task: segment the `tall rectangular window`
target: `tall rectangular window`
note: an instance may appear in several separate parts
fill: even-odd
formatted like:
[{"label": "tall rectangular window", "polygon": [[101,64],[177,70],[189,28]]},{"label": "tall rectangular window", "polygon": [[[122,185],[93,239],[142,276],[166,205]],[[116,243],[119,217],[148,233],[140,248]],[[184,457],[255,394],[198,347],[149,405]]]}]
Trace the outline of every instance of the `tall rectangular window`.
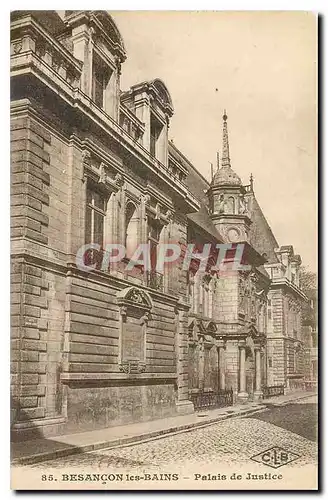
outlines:
[{"label": "tall rectangular window", "polygon": [[151,217],[148,217],[148,242],[150,254],[150,263],[151,269],[148,273],[148,286],[155,289],[161,290],[163,286],[163,274],[156,271],[157,261],[157,251],[161,233],[162,227],[159,222]]},{"label": "tall rectangular window", "polygon": [[105,91],[110,79],[111,72],[107,65],[94,53],[93,59],[92,78],[92,99],[100,108],[104,108],[104,103]]},{"label": "tall rectangular window", "polygon": [[102,248],[104,237],[104,220],[106,212],[106,201],[104,195],[91,187],[93,186],[88,186],[87,189],[86,220],[85,241],[87,243],[98,243]]},{"label": "tall rectangular window", "polygon": [[163,126],[158,119],[157,120],[153,114],[151,114],[150,127],[150,154],[156,157],[158,156],[157,151],[157,145],[159,137],[163,128]]},{"label": "tall rectangular window", "polygon": [[150,253],[151,267],[152,270],[156,270],[157,258],[157,249],[159,242],[160,237],[161,227],[158,222],[158,221],[150,217],[148,219],[148,241],[150,249]]}]

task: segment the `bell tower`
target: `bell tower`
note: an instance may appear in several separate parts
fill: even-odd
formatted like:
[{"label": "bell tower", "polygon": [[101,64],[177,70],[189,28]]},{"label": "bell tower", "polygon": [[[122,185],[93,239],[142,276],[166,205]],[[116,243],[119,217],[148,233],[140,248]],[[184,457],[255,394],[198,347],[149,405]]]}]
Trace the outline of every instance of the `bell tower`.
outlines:
[{"label": "bell tower", "polygon": [[217,170],[214,176],[208,191],[212,220],[217,229],[227,242],[233,243],[245,241],[249,242],[249,231],[251,223],[248,210],[244,187],[239,176],[235,173],[231,167],[228,132],[226,111],[224,111],[223,118],[223,141],[222,146],[221,167],[218,153],[217,158]]}]

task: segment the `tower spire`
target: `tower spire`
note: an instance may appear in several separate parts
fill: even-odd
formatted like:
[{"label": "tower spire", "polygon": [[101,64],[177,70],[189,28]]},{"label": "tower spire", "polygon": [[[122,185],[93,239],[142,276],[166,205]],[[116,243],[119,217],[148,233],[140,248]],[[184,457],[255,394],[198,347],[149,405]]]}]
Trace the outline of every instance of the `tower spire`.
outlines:
[{"label": "tower spire", "polygon": [[227,118],[226,110],[224,110],[223,119],[223,138],[222,149],[221,166],[223,167],[227,167],[227,166],[231,167],[230,163],[229,144],[228,132],[227,123]]}]

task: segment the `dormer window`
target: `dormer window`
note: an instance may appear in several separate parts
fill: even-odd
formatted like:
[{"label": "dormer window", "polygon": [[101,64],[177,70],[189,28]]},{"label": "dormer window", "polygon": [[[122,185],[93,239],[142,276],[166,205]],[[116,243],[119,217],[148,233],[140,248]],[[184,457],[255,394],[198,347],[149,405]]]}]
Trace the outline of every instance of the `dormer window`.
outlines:
[{"label": "dormer window", "polygon": [[158,157],[158,140],[161,134],[163,127],[162,123],[152,114],[151,113],[150,128],[150,152],[152,156]]},{"label": "dormer window", "polygon": [[100,108],[104,108],[105,96],[105,92],[109,82],[112,72],[103,60],[98,56],[94,53],[93,61],[92,84],[92,98],[96,105],[100,107]]}]

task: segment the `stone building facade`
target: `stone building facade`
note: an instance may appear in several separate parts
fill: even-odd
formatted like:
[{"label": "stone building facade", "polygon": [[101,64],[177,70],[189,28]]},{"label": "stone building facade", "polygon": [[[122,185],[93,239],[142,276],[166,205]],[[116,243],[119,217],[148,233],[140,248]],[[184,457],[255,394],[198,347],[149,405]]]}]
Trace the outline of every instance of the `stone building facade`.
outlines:
[{"label": "stone building facade", "polygon": [[[61,16],[54,11],[19,11],[11,14],[11,206],[12,301],[11,314],[13,438],[19,439],[99,428],[195,411],[190,396],[194,392],[232,389],[235,400],[261,399],[263,386],[280,384],[292,388],[292,380],[303,378],[304,364],[300,309],[304,295],[298,285],[299,256],[294,256],[292,247],[279,247],[256,200],[252,178],[246,187],[231,167],[226,113],[223,117],[223,155],[210,185],[169,139],[168,130],[174,111],[170,92],[160,79],[139,83],[122,93],[120,86],[121,67],[126,57],[123,40],[111,16],[105,11],[67,11]],[[183,251],[190,242],[201,248],[205,243],[228,244],[224,270],[202,269],[195,257],[188,271],[182,270],[182,259],[158,272],[155,260],[159,243],[177,242]],[[80,269],[76,263],[81,247],[89,243],[99,244],[101,248],[111,243],[124,245],[128,251],[124,259],[104,266],[102,250],[91,249],[87,261],[93,268]],[[147,242],[152,249],[150,269],[129,265],[136,246]],[[248,270],[235,270],[233,266],[240,241],[244,244],[243,263]]]},{"label": "stone building facade", "polygon": [[318,334],[318,293],[316,288],[309,288],[306,292],[307,302],[303,303],[302,314],[302,335],[306,353],[305,356],[305,365],[304,369],[305,373],[305,380],[307,385],[316,387],[318,380],[318,359],[319,361],[318,352],[319,343]]}]

